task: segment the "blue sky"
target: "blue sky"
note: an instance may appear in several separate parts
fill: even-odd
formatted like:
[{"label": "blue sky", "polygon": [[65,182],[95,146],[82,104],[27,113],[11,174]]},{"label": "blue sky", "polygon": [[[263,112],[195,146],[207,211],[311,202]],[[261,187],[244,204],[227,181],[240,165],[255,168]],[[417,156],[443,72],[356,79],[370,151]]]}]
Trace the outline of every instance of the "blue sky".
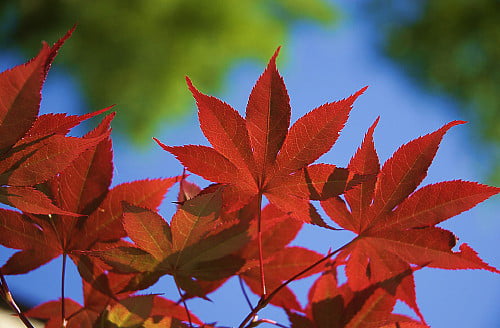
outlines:
[{"label": "blue sky", "polygon": [[[369,89],[358,100],[347,125],[333,149],[319,160],[342,166],[346,164],[361,141],[366,130],[377,116],[382,116],[374,137],[381,161],[386,160],[400,145],[419,136],[433,131],[449,121],[463,118],[453,100],[420,89],[388,60],[376,54],[372,40],[376,33],[360,19],[359,14],[346,4],[344,21],[334,29],[325,29],[312,24],[301,23],[294,26],[288,41],[284,44],[278,67],[284,77],[291,99],[293,121],[318,105],[343,98],[369,84]],[[456,271],[432,269],[426,269],[416,272],[417,300],[422,312],[432,327],[494,327],[500,325],[500,315],[497,310],[500,299],[500,279],[490,272],[473,270]],[[472,126],[468,124],[453,128],[445,137],[435,160],[423,185],[440,181],[458,179],[485,182],[489,166],[486,147],[479,150]],[[497,241],[500,224],[496,213],[500,212],[500,203],[498,196],[440,225],[451,230],[460,238],[459,242],[467,242],[491,265],[500,267]],[[145,150],[136,149],[114,134],[115,167],[113,184],[139,179],[179,175],[182,169],[175,159],[153,143]],[[226,325],[236,325],[249,312],[236,280],[232,280],[211,298],[215,302],[193,301],[188,304],[192,311],[208,322],[217,321]],[[58,298],[61,260],[59,259],[27,275],[7,277],[12,291],[36,303]],[[58,68],[56,64],[46,83],[41,112],[77,112],[86,106],[78,91],[77,83]],[[250,90],[264,68],[263,64],[243,60],[229,72],[225,88],[218,96],[243,113]],[[193,103],[193,113],[176,126],[166,124],[164,130],[155,136],[168,145],[195,144],[207,144],[198,126]],[[294,243],[323,252],[342,245],[351,236],[344,232],[325,231],[316,227],[306,227]],[[67,287],[67,295],[81,302],[81,288],[75,269],[70,266]],[[169,277],[163,279],[150,291],[165,293],[166,297],[178,298]],[[262,312],[262,316],[287,325],[287,320],[282,311],[270,308]],[[299,299],[303,302],[312,279],[295,284]],[[161,207],[161,214],[168,218],[172,215],[174,207],[167,201],[172,199],[172,193]],[[13,61],[21,62],[11,56],[0,56],[2,70]],[[4,262],[12,252],[3,248],[0,251],[0,263]],[[412,314],[407,308],[398,305],[400,312]]]}]

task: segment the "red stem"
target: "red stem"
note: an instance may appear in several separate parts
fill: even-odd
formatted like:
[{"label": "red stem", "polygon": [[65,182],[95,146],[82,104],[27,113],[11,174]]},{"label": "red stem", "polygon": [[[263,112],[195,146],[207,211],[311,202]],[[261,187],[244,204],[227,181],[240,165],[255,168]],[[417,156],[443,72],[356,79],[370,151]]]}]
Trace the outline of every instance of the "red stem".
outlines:
[{"label": "red stem", "polygon": [[259,263],[261,282],[261,287],[262,293],[261,298],[265,298],[267,294],[266,286],[265,282],[264,263],[263,256],[262,233],[262,194],[263,193],[259,192],[257,205],[258,207],[257,211],[258,227],[258,245],[259,259]]}]

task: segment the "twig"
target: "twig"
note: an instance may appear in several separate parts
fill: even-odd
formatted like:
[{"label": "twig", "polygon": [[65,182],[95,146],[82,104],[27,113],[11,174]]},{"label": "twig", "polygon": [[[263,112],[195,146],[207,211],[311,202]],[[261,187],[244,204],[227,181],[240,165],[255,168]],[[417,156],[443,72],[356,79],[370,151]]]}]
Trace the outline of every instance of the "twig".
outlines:
[{"label": "twig", "polygon": [[290,278],[275,289],[268,295],[260,299],[257,305],[245,318],[237,328],[245,328],[246,323],[253,319],[259,311],[269,304],[271,300],[275,295],[289,284],[318,265],[324,262],[342,250],[347,247],[357,239],[357,237],[348,243],[335,250],[330,252],[321,259],[315,262]]},{"label": "twig", "polygon": [[188,308],[187,303],[184,297],[183,296],[180,288],[174,276],[174,281],[178,291],[180,297],[184,307],[185,308],[189,323],[189,326],[192,328],[193,328],[192,320],[191,317],[190,312]]},{"label": "twig", "polygon": [[22,312],[15,301],[10,291],[4,276],[0,270],[0,295],[9,305],[17,315],[27,328],[34,328],[34,327]]},{"label": "twig", "polygon": [[240,277],[242,276],[238,276],[239,283],[243,294],[247,303],[250,308],[250,310],[253,310],[254,308],[252,304],[244,287],[242,278]]},{"label": "twig", "polygon": [[245,328],[251,328],[256,327],[261,325],[259,324],[266,323],[271,324],[278,327],[283,328],[290,328],[290,327],[283,325],[273,320],[267,319],[255,319]]},{"label": "twig", "polygon": [[273,320],[265,319],[260,319],[259,321],[263,323],[267,323],[272,324],[278,327],[283,328],[288,328],[290,327],[281,324]]}]

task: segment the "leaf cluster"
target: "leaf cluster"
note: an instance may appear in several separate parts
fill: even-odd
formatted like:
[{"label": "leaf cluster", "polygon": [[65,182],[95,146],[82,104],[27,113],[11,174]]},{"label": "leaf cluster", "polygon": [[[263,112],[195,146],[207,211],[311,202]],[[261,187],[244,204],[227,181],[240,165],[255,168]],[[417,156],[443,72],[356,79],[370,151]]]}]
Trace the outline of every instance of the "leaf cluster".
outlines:
[{"label": "leaf cluster", "polygon": [[[454,234],[436,225],[471,208],[499,192],[500,188],[459,180],[441,182],[419,188],[444,136],[449,129],[464,122],[455,120],[435,131],[402,145],[384,164],[380,165],[373,138],[378,119],[369,130],[346,168],[315,161],[333,146],[347,121],[355,101],[367,88],[363,88],[347,98],[317,107],[290,125],[291,109],[285,84],[276,67],[277,50],[251,92],[244,117],[220,99],[203,94],[187,79],[188,86],[197,102],[200,126],[212,147],[198,145],[170,146],[156,140],[161,147],[175,156],[187,170],[212,182],[205,189],[187,181],[187,174],[162,179],[133,181],[110,188],[113,170],[110,125],[115,113],[106,115],[97,127],[82,137],[66,136],[73,126],[108,109],[80,116],[57,114],[38,115],[42,86],[53,59],[71,31],[53,46],[44,45],[35,58],[0,74],[0,201],[16,209],[0,209],[0,245],[18,250],[0,269],[0,294],[29,328],[28,317],[46,320],[48,327],[221,327],[216,323],[204,323],[186,307],[190,298],[206,298],[235,275],[261,298],[238,327],[253,327],[265,323],[283,326],[268,319],[257,319],[258,311],[270,304],[282,308],[289,316],[291,327],[428,327],[416,301],[414,272],[425,267],[449,269],[482,269],[497,273],[497,269],[483,262],[469,245],[462,244],[455,250],[457,239]],[[4,276],[29,272],[59,256],[74,262],[82,279],[83,305],[65,297],[63,279],[60,299],[44,303],[24,313],[17,308]],[[335,230],[350,230],[357,235],[352,241],[324,255],[304,247],[290,245],[305,223],[330,231],[334,240]],[[164,275],[173,276],[180,297],[176,300],[140,292],[154,284]],[[289,286],[293,281],[315,274],[319,276],[309,290],[308,305],[302,306]],[[163,218],[157,210],[165,194],[176,183],[179,187],[176,213],[170,218]],[[418,319],[392,313],[397,300],[405,302],[413,309]],[[339,268],[346,270],[347,281],[341,285],[336,277]]]}]

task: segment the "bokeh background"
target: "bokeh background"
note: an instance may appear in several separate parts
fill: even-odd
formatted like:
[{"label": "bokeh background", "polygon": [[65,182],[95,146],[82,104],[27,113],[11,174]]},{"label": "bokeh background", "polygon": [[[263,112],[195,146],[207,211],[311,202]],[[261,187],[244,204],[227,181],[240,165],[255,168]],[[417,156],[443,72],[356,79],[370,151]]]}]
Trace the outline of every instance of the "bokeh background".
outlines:
[{"label": "bokeh background", "polygon": [[[282,45],[278,66],[285,79],[291,99],[294,120],[322,103],[346,97],[365,85],[371,86],[356,103],[352,115],[337,144],[320,161],[346,165],[370,124],[380,115],[381,121],[375,133],[375,141],[381,160],[385,160],[403,143],[434,130],[454,119],[469,120],[469,124],[452,129],[446,136],[424,184],[453,179],[471,180],[498,185],[500,181],[500,75],[498,63],[500,59],[500,2],[492,0],[409,0],[405,1],[387,0],[334,1],[330,0],[252,0],[226,1],[176,0],[124,1],[114,0],[97,2],[58,0],[3,0],[0,5],[0,68],[4,70],[36,54],[41,40],[55,41],[77,22],[78,27],[57,58],[43,91],[42,112],[82,113],[115,104],[118,112],[113,134],[115,162],[114,184],[138,179],[173,176],[181,173],[182,167],[151,140],[152,135],[171,145],[207,143],[197,125],[196,109],[184,82],[184,76],[188,74],[202,91],[218,96],[243,113],[250,90],[277,46]],[[500,279],[492,273],[471,270],[457,271],[426,269],[416,273],[418,304],[432,327],[500,327]],[[442,224],[476,249],[488,263],[500,268],[498,248],[500,200],[497,196],[474,209]],[[61,260],[56,260],[27,275],[7,277],[14,294],[29,306],[58,298]],[[191,301],[190,309],[206,321],[217,321],[225,325],[237,325],[249,310],[236,280],[232,280],[211,297],[215,302]],[[348,233],[326,231],[308,226],[294,242],[322,252],[335,248],[351,237]],[[70,267],[66,294],[81,302],[81,287],[74,267]],[[176,292],[170,278],[166,277],[149,290],[176,299]],[[269,307],[260,316],[289,324],[283,312]],[[308,287],[313,278],[294,284],[300,300],[305,301]],[[167,219],[174,211],[173,190],[160,210]],[[11,250],[0,248],[0,265],[12,254]],[[413,315],[404,305],[397,305],[399,312]]]}]

